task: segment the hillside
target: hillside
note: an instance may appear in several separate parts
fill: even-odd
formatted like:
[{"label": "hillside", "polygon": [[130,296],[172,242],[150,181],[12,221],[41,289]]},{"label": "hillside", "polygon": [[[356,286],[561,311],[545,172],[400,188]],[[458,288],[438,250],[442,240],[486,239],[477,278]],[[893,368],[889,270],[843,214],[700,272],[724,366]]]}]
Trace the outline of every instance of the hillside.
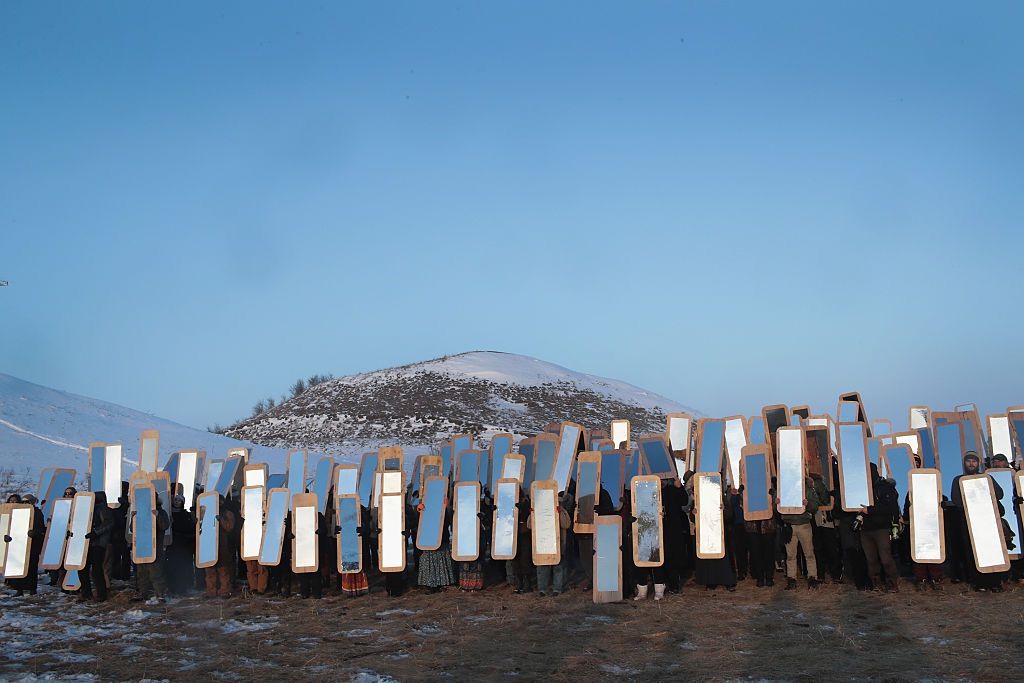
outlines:
[{"label": "hillside", "polygon": [[700,413],[672,400],[620,381],[585,374],[527,356],[481,350],[336,379],[320,384],[258,416],[243,420],[226,430],[228,435],[272,447],[304,447],[335,453],[381,444],[423,446],[457,433],[472,432],[485,437],[494,432],[508,431],[520,436],[539,432],[550,422],[571,419],[589,427],[606,428],[613,418],[629,418],[635,434],[664,430],[665,413],[680,411]]},{"label": "hillside", "polygon": [[[35,478],[40,470],[47,467],[74,467],[81,477],[87,472],[86,447],[93,441],[119,442],[124,445],[125,473],[136,467],[139,433],[145,429],[160,429],[160,461],[162,466],[171,452],[187,448],[205,449],[211,457],[225,457],[228,448],[248,445],[231,438],[196,429],[115,404],[48,388],[0,373],[0,469],[12,471],[17,477]],[[280,451],[256,448],[253,454],[254,460],[271,462],[271,468],[283,471],[284,455]]]}]

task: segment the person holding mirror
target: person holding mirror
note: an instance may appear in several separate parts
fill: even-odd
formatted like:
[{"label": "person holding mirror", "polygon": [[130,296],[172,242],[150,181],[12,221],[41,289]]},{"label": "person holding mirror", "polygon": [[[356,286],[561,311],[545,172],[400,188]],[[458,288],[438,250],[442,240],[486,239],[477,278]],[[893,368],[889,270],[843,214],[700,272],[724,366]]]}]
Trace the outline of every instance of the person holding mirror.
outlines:
[{"label": "person holding mirror", "polygon": [[[6,584],[15,589],[15,596],[22,596],[26,591],[31,595],[36,595],[38,586],[38,564],[45,537],[45,522],[42,512],[38,506],[36,497],[30,494],[20,498],[15,493],[8,498],[8,502],[18,502],[33,505],[33,519],[31,528],[27,533],[29,540],[29,552],[27,573],[25,577],[17,579],[8,579]],[[11,536],[4,536],[4,541],[10,544]]]},{"label": "person holding mirror", "polygon": [[514,574],[515,582],[514,593],[518,594],[531,592],[536,576],[536,567],[533,563],[531,548],[532,541],[529,523],[531,504],[529,496],[524,492],[520,496],[517,506],[518,510],[517,521],[517,550],[516,557],[511,562],[515,563]]},{"label": "person holding mirror", "polygon": [[219,513],[216,518],[217,529],[218,555],[217,563],[213,566],[205,569],[205,585],[207,597],[231,598],[233,594],[233,585],[235,564],[234,559],[237,552],[237,537],[235,532],[238,527],[238,516],[226,497],[221,495],[219,505]]},{"label": "person holding mirror", "polygon": [[[353,598],[369,594],[369,585],[365,565],[357,572],[339,574],[338,584],[343,595]],[[370,542],[369,535],[362,532],[370,528],[371,520],[369,510],[362,504],[359,508],[359,526],[355,528],[362,547],[362,558],[370,558]],[[335,534],[342,532],[340,526],[335,526]]]},{"label": "person holding mirror", "polygon": [[[455,583],[451,557],[450,540],[450,529],[452,521],[452,513],[447,495],[443,501],[444,513],[442,524],[442,535],[441,544],[437,550],[426,550],[421,553],[417,577],[418,586],[428,589],[429,593],[438,593],[446,587]],[[425,505],[421,502],[417,506],[417,511],[422,514]]]},{"label": "person holding mirror", "polygon": [[189,590],[192,583],[195,560],[195,520],[191,512],[185,509],[185,498],[181,495],[176,495],[172,500],[171,526],[172,530],[172,542],[167,552],[167,580],[169,592],[174,595],[185,595]]},{"label": "person holding mirror", "polygon": [[[898,592],[899,571],[893,558],[892,551],[891,531],[899,516],[899,499],[894,480],[881,477],[876,463],[870,463],[870,468],[874,505],[862,508],[863,519],[860,532],[862,545],[868,566],[869,579],[873,590],[877,591],[884,586],[886,592]],[[885,573],[884,585],[881,576],[883,568]]]},{"label": "person holding mirror", "polygon": [[[779,526],[777,512],[767,519],[744,522],[744,529],[747,534],[747,551],[749,555],[750,576],[756,583],[758,588],[763,588],[775,585],[775,549]],[[768,501],[773,511],[779,503],[775,499],[775,477],[772,477],[771,486],[768,490]],[[741,496],[744,485],[740,484]]]},{"label": "person holding mirror", "polygon": [[151,589],[153,593],[151,601],[155,603],[164,603],[166,599],[167,589],[165,568],[166,554],[163,539],[170,522],[167,512],[163,509],[161,499],[158,495],[154,498],[155,514],[155,537],[157,541],[155,545],[155,558],[153,562],[136,565],[139,597],[144,599]]},{"label": "person holding mirror", "polygon": [[[567,494],[560,491],[555,512],[558,520],[558,526],[560,550],[560,562],[556,565],[536,565],[536,571],[538,592],[540,597],[545,597],[549,595],[557,597],[565,589],[566,569],[571,559],[566,547],[567,535],[568,531],[571,526],[571,518],[566,508]],[[528,520],[528,527],[532,530],[533,518],[532,508]]]},{"label": "person holding mirror", "polygon": [[[95,599],[96,602],[105,602],[108,596],[108,587],[104,569],[105,559],[114,526],[114,517],[108,505],[105,492],[99,490],[95,494],[91,531],[85,535],[90,540],[85,567],[79,574],[81,585],[78,600],[83,602]],[[69,537],[74,534],[69,530]],[[95,597],[92,591],[95,587]]]},{"label": "person holding mirror", "polygon": [[779,517],[785,526],[784,533],[786,537],[786,571],[787,579],[786,590],[796,589],[799,572],[797,555],[798,550],[802,551],[806,562],[808,587],[812,589],[817,588],[819,584],[813,540],[812,519],[819,506],[818,496],[812,479],[808,475],[805,479],[805,501],[804,512],[797,514],[784,514]]},{"label": "person holding mirror", "polygon": [[991,582],[988,575],[984,575],[978,572],[970,539],[967,520],[960,485],[961,476],[979,474],[980,460],[975,451],[968,451],[963,458],[963,473],[954,477],[951,486],[951,496],[948,500],[944,495],[942,505],[944,509],[947,532],[947,560],[950,565],[953,583],[967,582],[977,591],[986,592],[989,588]]}]

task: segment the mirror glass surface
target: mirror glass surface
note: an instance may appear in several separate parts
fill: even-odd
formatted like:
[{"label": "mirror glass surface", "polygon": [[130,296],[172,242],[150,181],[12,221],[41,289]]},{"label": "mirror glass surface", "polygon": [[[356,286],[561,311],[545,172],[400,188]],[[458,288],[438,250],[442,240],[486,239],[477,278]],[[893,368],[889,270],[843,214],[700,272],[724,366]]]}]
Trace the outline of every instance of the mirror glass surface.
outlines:
[{"label": "mirror glass surface", "polygon": [[895,481],[901,512],[909,489],[909,474],[914,465],[913,456],[909,447],[903,444],[895,444],[885,448],[883,453],[888,471],[887,476]]},{"label": "mirror glass surface", "polygon": [[266,521],[264,529],[264,536],[261,544],[259,560],[260,565],[277,566],[280,561],[282,546],[284,539],[285,521],[289,509],[290,491],[282,488],[270,490],[267,504]]},{"label": "mirror glass surface", "polygon": [[559,535],[556,508],[557,493],[552,488],[534,488],[533,511],[534,517],[533,521],[535,552],[542,555],[555,555],[559,553]]},{"label": "mirror glass surface", "polygon": [[58,569],[61,565],[64,552],[67,531],[69,527],[72,503],[72,498],[62,498],[55,501],[52,512],[50,523],[47,528],[44,546],[41,555],[40,562],[42,569]]},{"label": "mirror glass surface", "polygon": [[295,507],[293,523],[295,538],[293,564],[296,569],[313,567],[317,566],[317,509],[309,504]]},{"label": "mirror glass surface", "polygon": [[[215,489],[217,492],[226,497],[230,496],[236,479],[241,467],[243,466],[241,457],[233,456],[225,460],[219,477],[218,477]],[[164,509],[170,509],[169,507]]]},{"label": "mirror glass surface", "polygon": [[744,493],[746,497],[746,503],[745,512],[756,513],[768,511],[771,507],[768,491],[770,487],[767,458],[766,454],[762,452],[749,453],[743,457],[745,464],[745,470]]},{"label": "mirror glass surface", "polygon": [[421,498],[424,508],[420,514],[416,541],[419,549],[424,550],[435,550],[440,547],[443,535],[443,526],[445,518],[445,499],[447,492],[447,479],[440,477],[430,477],[425,484],[425,493]]},{"label": "mirror glass surface", "polygon": [[79,575],[77,570],[67,570],[62,585],[63,590],[76,591],[81,589],[81,583]]},{"label": "mirror glass surface", "polygon": [[522,483],[524,490],[529,490],[535,478],[535,472],[536,468],[535,459],[535,447],[532,440],[528,442],[524,439],[519,446],[519,454],[523,456],[524,460],[524,471]]},{"label": "mirror glass surface", "polygon": [[1009,528],[1015,536],[1011,541],[1013,547],[1008,549],[1009,554],[1015,558],[1021,554],[1022,532],[1016,507],[1013,503],[1015,490],[1014,485],[1014,470],[1007,468],[989,468],[986,472],[993,480],[996,486],[995,494],[1003,510],[1002,518],[1005,523],[1004,529]]},{"label": "mirror glass surface", "polygon": [[[54,474],[55,468],[43,468],[40,472],[40,479],[36,494],[36,497],[41,501],[46,500],[51,482]],[[62,495],[63,489],[57,492],[58,496]]]},{"label": "mirror glass surface", "polygon": [[510,559],[514,558],[516,551],[517,517],[517,507],[519,486],[518,481],[499,481],[496,486],[495,495],[495,505],[493,537],[491,552],[493,559]]},{"label": "mirror glass surface", "polygon": [[267,491],[277,488],[286,488],[286,475],[284,474],[277,473],[268,475],[266,486]]},{"label": "mirror glass surface", "polygon": [[29,507],[16,507],[9,510],[10,520],[7,534],[13,539],[7,544],[7,551],[4,569],[4,575],[10,577],[24,577],[28,572],[30,542],[29,533],[33,516],[33,510]]},{"label": "mirror glass surface", "polygon": [[403,493],[403,473],[400,471],[387,471],[380,474],[381,480],[381,493]]},{"label": "mirror glass surface", "polygon": [[864,425],[858,424],[843,424],[839,426],[841,480],[841,504],[845,511],[853,511],[872,504],[870,491]]},{"label": "mirror glass surface", "polygon": [[87,559],[88,546],[86,535],[91,531],[93,517],[94,497],[88,493],[79,493],[74,496],[69,520],[70,528],[73,535],[67,542],[65,553],[65,564],[74,567],[83,567]]},{"label": "mirror glass surface", "polygon": [[593,524],[599,483],[598,478],[598,461],[588,459],[579,461],[578,466],[576,497],[576,524]]},{"label": "mirror glass surface", "polygon": [[312,490],[311,492],[317,494],[317,500],[318,510],[321,514],[325,513],[332,484],[331,478],[335,465],[333,457],[323,457],[318,460],[314,475]]},{"label": "mirror glass surface", "polygon": [[180,453],[174,452],[169,456],[168,460],[165,464],[163,470],[169,474],[172,482],[177,480],[179,465]]},{"label": "mirror glass surface", "polygon": [[453,447],[450,441],[442,445],[441,448],[442,468],[443,476],[447,477],[450,476],[452,469],[452,453]]},{"label": "mirror glass surface", "polygon": [[523,476],[523,459],[507,457],[503,460],[502,467],[501,478],[508,479],[516,479],[521,481]]},{"label": "mirror glass surface", "polygon": [[267,480],[267,471],[265,467],[251,466],[244,469],[243,476],[243,482],[244,486],[261,486],[266,487],[268,483]]},{"label": "mirror glass surface", "polygon": [[[11,515],[9,510],[5,508],[0,514],[0,538],[4,535],[8,535],[10,528]],[[7,547],[7,543],[0,541],[0,570],[2,570],[6,561]]]},{"label": "mirror glass surface", "polygon": [[490,484],[489,480],[490,474],[490,457],[488,451],[481,451],[479,456],[478,467],[478,482],[480,485],[481,489],[490,489]]},{"label": "mirror glass surface", "polygon": [[690,418],[686,417],[669,416],[668,421],[668,434],[671,451],[683,451],[688,450],[690,446],[691,424]]},{"label": "mirror glass surface", "polygon": [[615,520],[620,523],[598,523],[595,528],[594,548],[595,552],[595,565],[594,569],[596,588],[599,592],[616,592],[620,591],[621,533],[621,520]]},{"label": "mirror glass surface", "polygon": [[624,488],[623,459],[621,452],[602,452],[601,479],[602,496],[606,494],[611,502],[613,509],[617,511],[621,508]]},{"label": "mirror glass surface", "polygon": [[134,521],[133,533],[134,553],[135,558],[154,558],[156,550],[154,546],[155,528],[155,492],[153,488],[148,486],[137,486],[134,490],[135,494],[133,503]]},{"label": "mirror glass surface", "polygon": [[209,490],[215,490],[224,466],[224,460],[215,459],[209,461],[207,470],[206,487]]},{"label": "mirror glass surface", "polygon": [[935,450],[932,432],[930,428],[924,428],[916,429],[919,439],[920,449],[918,452],[922,459],[922,467],[927,468],[936,468]]},{"label": "mirror glass surface", "polygon": [[[172,502],[170,492],[170,483],[169,478],[166,473],[157,473],[152,476],[149,483],[155,491],[158,500],[163,510],[170,516],[170,512],[172,509]],[[162,541],[165,546],[171,542],[172,528],[169,524],[164,533]]]},{"label": "mirror glass surface", "polygon": [[474,558],[479,555],[479,519],[477,515],[479,511],[479,497],[476,486],[470,485],[455,485],[455,523],[458,528],[456,554],[461,558]]},{"label": "mirror glass surface", "polygon": [[158,463],[158,438],[146,437],[141,440],[141,456],[140,469],[149,472],[156,471]]},{"label": "mirror glass surface", "polygon": [[910,508],[910,519],[912,550],[912,558],[917,562],[940,562],[944,560],[943,545],[943,528],[940,511],[941,498],[939,493],[940,481],[939,473],[935,471],[924,471],[915,469],[908,473],[908,484],[912,501]]},{"label": "mirror glass surface", "polygon": [[338,467],[336,471],[336,478],[335,493],[338,495],[351,495],[357,493],[358,469],[354,467]]},{"label": "mirror glass surface", "polygon": [[749,441],[751,445],[763,445],[766,443],[765,438],[765,427],[763,418],[756,416],[750,419],[749,424]]},{"label": "mirror glass surface", "polygon": [[480,452],[472,450],[460,452],[457,462],[458,481],[476,481],[478,477],[479,458]]},{"label": "mirror glass surface", "polygon": [[265,490],[262,486],[244,487],[242,495],[242,511],[243,522],[241,540],[241,553],[244,559],[253,559],[258,558],[263,534],[263,505]]},{"label": "mirror glass surface", "polygon": [[536,450],[536,454],[534,462],[534,481],[540,481],[551,479],[553,470],[556,450],[558,445],[557,441],[549,438],[538,438],[535,446]]},{"label": "mirror glass surface", "polygon": [[401,465],[402,459],[398,457],[387,457],[384,461],[382,469],[386,471],[396,471],[401,469]]},{"label": "mirror glass surface", "polygon": [[961,448],[961,427],[959,423],[937,424],[935,428],[937,452],[939,460],[938,466],[942,474],[942,493],[952,500],[953,479],[963,473],[963,454]]},{"label": "mirror glass surface", "polygon": [[[194,506],[194,502],[198,465],[198,452],[181,452],[179,455],[179,466],[177,475],[177,479],[171,479],[175,482],[181,484],[182,494],[185,500],[185,510],[192,510]],[[108,491],[108,500],[110,500],[110,495]],[[121,484],[118,482],[118,490]]]},{"label": "mirror glass surface", "polygon": [[719,420],[708,420],[702,423],[701,436],[701,441],[698,447],[697,460],[697,472],[717,472],[720,468],[721,456],[724,439],[725,424]]},{"label": "mirror glass surface", "polygon": [[866,441],[869,462],[878,466],[880,466],[880,458],[879,458],[881,446],[880,439],[877,437],[869,437]]},{"label": "mirror glass surface", "polygon": [[920,440],[917,434],[913,433],[914,434],[904,434],[896,435],[894,438],[896,444],[900,444],[907,445],[914,454],[920,453]]},{"label": "mirror glass surface", "polygon": [[89,452],[89,490],[95,492],[104,490],[105,462],[106,449],[104,444],[90,445]]},{"label": "mirror glass surface", "polygon": [[909,425],[911,429],[916,430],[920,428],[925,428],[929,427],[928,420],[928,409],[924,407],[912,407],[910,410],[910,416]]},{"label": "mirror glass surface", "polygon": [[629,437],[630,425],[628,420],[613,420],[610,426],[610,437],[614,448],[618,449],[623,442],[626,442],[626,447],[629,447]]},{"label": "mirror glass surface", "polygon": [[337,496],[339,524],[338,551],[340,559],[340,571],[344,573],[355,573],[361,570],[361,542],[356,530],[360,525],[360,507],[354,495]]},{"label": "mirror glass surface", "polygon": [[72,469],[62,468],[55,468],[50,478],[48,489],[46,496],[40,499],[45,501],[43,507],[44,519],[48,521],[51,518],[53,502],[61,497],[63,493],[69,486],[73,486],[76,472]]},{"label": "mirror glass surface", "polygon": [[636,553],[635,562],[640,563],[662,563],[661,535],[662,515],[660,496],[660,481],[644,480],[634,480],[632,487],[634,498],[633,503],[634,515],[636,519],[635,526],[636,540]]},{"label": "mirror glass surface", "polygon": [[767,423],[767,429],[769,434],[774,434],[778,428],[788,426],[787,409],[780,407],[763,409],[763,413]]},{"label": "mirror glass surface", "polygon": [[219,495],[215,492],[201,494],[197,500],[197,516],[199,520],[199,532],[198,553],[196,559],[197,567],[207,567],[215,565],[218,559],[218,527],[217,522]]},{"label": "mirror glass surface", "polygon": [[582,435],[579,427],[568,423],[563,423],[555,465],[554,478],[558,484],[559,490],[565,490],[568,485],[574,464],[578,445]]},{"label": "mirror glass surface", "polygon": [[696,474],[697,480],[699,507],[697,514],[697,522],[700,533],[698,551],[701,555],[710,556],[722,555],[724,551],[724,534],[722,502],[722,480],[720,475],[715,473]]},{"label": "mirror glass surface", "polygon": [[297,495],[305,492],[305,485],[306,473],[305,469],[306,459],[306,451],[296,451],[288,454],[287,487],[292,495]]},{"label": "mirror glass surface", "polygon": [[360,500],[370,502],[374,492],[373,489],[378,460],[376,453],[369,453],[364,456],[360,469],[359,475],[358,492]]},{"label": "mirror glass surface", "polygon": [[793,510],[792,514],[798,514],[804,510],[804,470],[802,429],[796,428],[784,428],[777,431],[779,471],[778,484],[779,509]]},{"label": "mirror glass surface", "polygon": [[667,448],[664,440],[660,438],[656,439],[651,439],[645,438],[640,440],[639,447],[643,453],[652,474],[662,474],[671,473],[675,471],[673,460]]},{"label": "mirror glass surface", "polygon": [[494,436],[491,443],[490,456],[492,475],[490,490],[495,491],[497,484],[497,480],[504,477],[504,456],[512,452],[513,441],[511,436],[499,434]]},{"label": "mirror glass surface", "polygon": [[962,491],[964,506],[977,566],[980,569],[1002,565],[1008,562],[1007,551],[1003,541],[1001,521],[997,515],[993,502],[994,490],[992,479],[985,475],[965,476],[959,480]]},{"label": "mirror glass surface", "polygon": [[380,561],[382,568],[395,568],[404,566],[405,544],[405,538],[403,534],[403,508],[404,502],[402,494],[388,494],[381,496],[379,513],[381,522]]},{"label": "mirror glass surface", "polygon": [[853,423],[859,421],[859,403],[852,401],[839,401],[839,423]]},{"label": "mirror glass surface", "polygon": [[738,417],[725,420],[725,442],[729,468],[729,480],[734,486],[738,487],[737,483],[740,479],[740,463],[742,450],[747,444],[743,417]]},{"label": "mirror glass surface", "polygon": [[1001,454],[1007,457],[1009,462],[1013,462],[1014,458],[1010,430],[1009,418],[1005,416],[993,416],[989,418],[989,425],[992,447],[992,454],[995,455]]}]

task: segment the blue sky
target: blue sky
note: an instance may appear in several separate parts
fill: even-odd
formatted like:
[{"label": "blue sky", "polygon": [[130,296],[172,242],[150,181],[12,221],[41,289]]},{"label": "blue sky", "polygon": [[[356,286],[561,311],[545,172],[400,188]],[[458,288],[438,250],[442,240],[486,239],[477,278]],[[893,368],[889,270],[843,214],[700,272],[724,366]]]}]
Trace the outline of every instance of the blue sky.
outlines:
[{"label": "blue sky", "polygon": [[1024,402],[1023,321],[1016,313],[1021,282],[1024,134],[1024,45],[1018,37],[1024,10],[1012,3],[420,3],[39,3],[0,5],[0,278],[12,281],[0,294],[0,372],[147,410],[200,427],[246,415],[257,397],[281,394],[295,377],[330,372],[339,375],[479,348],[512,351],[637,384],[714,414],[754,413],[769,402],[804,403],[833,412],[839,391],[860,390],[870,414],[904,424],[907,405],[977,402],[984,414]]}]

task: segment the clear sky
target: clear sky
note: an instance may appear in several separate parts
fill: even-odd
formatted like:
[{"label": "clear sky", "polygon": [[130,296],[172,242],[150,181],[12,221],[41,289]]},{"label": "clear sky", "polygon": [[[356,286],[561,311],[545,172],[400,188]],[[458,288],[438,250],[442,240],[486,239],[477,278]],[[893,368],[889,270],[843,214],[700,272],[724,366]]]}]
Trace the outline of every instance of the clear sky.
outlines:
[{"label": "clear sky", "polygon": [[282,394],[296,377],[329,372],[340,375],[479,348],[512,351],[637,384],[715,415],[754,412],[780,401],[833,411],[839,391],[860,390],[870,415],[905,424],[907,405],[977,402],[984,414],[1024,402],[1024,320],[1021,316],[1024,195],[1024,10],[1019,3],[765,2],[570,3],[524,2],[249,3],[6,3],[0,4],[0,280],[0,371],[203,427],[246,415],[257,398]]}]

